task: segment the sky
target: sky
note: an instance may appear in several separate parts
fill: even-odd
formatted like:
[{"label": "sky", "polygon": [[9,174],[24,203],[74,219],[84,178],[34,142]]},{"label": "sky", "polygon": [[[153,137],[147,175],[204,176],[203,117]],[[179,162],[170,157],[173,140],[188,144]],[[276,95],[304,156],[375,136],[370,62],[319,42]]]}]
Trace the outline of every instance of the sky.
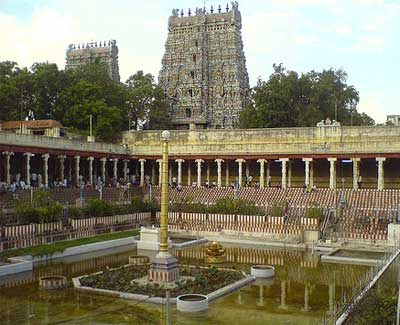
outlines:
[{"label": "sky", "polygon": [[[400,52],[400,0],[240,0],[239,5],[243,21],[242,36],[251,86],[255,85],[259,76],[266,81],[272,72],[273,63],[282,63],[287,69],[299,72],[318,71],[331,68],[345,70],[348,75],[348,84],[354,85],[360,94],[359,111],[367,113],[378,122],[384,122],[388,114],[400,114],[399,104]],[[15,61],[22,67],[29,67],[36,62],[54,62],[63,70],[65,65],[65,54],[68,44],[115,39],[119,48],[119,68],[122,82],[139,70],[158,76],[167,35],[168,18],[173,8],[183,8],[187,13],[188,5],[192,8],[212,5],[226,7],[226,2],[216,2],[199,0],[43,0],[0,0],[0,61],[10,60]]]}]

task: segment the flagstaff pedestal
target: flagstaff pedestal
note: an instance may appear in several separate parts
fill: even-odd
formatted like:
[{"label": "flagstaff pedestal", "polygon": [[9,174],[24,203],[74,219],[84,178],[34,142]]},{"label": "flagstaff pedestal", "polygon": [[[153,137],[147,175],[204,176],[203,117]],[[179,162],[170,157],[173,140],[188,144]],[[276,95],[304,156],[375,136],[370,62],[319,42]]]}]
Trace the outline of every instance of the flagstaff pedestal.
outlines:
[{"label": "flagstaff pedestal", "polygon": [[178,260],[173,256],[168,253],[164,255],[161,251],[155,258],[151,259],[151,263],[149,272],[148,277],[149,280],[156,281],[169,282],[173,282],[179,278]]}]

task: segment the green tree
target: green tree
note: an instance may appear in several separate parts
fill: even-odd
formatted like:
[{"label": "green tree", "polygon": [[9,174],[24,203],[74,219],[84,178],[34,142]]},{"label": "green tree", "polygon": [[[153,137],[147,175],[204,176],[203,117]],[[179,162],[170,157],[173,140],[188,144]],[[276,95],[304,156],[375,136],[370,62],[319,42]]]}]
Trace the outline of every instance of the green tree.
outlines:
[{"label": "green tree", "polygon": [[169,105],[162,89],[159,85],[154,88],[154,99],[151,107],[148,113],[148,118],[146,122],[145,127],[147,129],[155,130],[159,130],[170,129],[172,126],[171,120],[169,114]]},{"label": "green tree", "polygon": [[92,116],[93,126],[95,135],[102,140],[107,141],[118,141],[122,128],[122,120],[125,110],[125,102],[124,100],[126,88],[121,84],[110,79],[103,64],[89,64],[77,70],[68,70],[66,74],[66,86],[61,92],[56,107],[55,114],[56,118],[71,129],[88,136],[90,124],[90,116]]},{"label": "green tree", "polygon": [[36,99],[33,92],[34,84],[32,74],[27,68],[20,69],[16,63],[10,61],[0,62],[0,118],[3,120],[8,120],[24,118],[27,114],[28,110],[34,106]]},{"label": "green tree", "polygon": [[162,90],[154,81],[154,77],[150,74],[144,74],[143,71],[139,71],[127,79],[126,83],[127,87],[126,95],[127,113],[133,129],[153,129],[170,128],[170,119],[168,113],[168,103]]},{"label": "green tree", "polygon": [[16,62],[6,61],[4,62],[0,62],[0,120],[9,120],[11,115],[15,115],[18,107],[18,103],[21,98],[21,94],[18,94],[18,90],[15,81],[15,74],[18,73],[19,69]]},{"label": "green tree", "polygon": [[31,67],[33,80],[33,89],[35,100],[35,107],[32,108],[37,119],[54,119],[54,109],[61,92],[65,85],[66,80],[64,72],[58,70],[57,64],[43,63],[36,63]]},{"label": "green tree", "polygon": [[324,118],[336,119],[344,125],[374,125],[374,120],[364,113],[358,113],[356,107],[359,101],[359,94],[353,85],[347,85],[347,74],[342,70],[335,70],[331,69],[320,72],[313,71],[299,76],[296,72],[286,70],[282,64],[277,65],[273,64],[274,71],[267,82],[259,79],[252,93],[252,104],[242,111],[239,118],[240,126],[246,128],[275,127],[295,127],[314,126]]},{"label": "green tree", "polygon": [[101,139],[105,141],[109,141],[113,142],[120,139],[120,133],[122,121],[121,112],[117,107],[113,106],[107,106],[101,110],[101,113],[97,117],[97,121],[96,126],[94,131],[96,135]]}]

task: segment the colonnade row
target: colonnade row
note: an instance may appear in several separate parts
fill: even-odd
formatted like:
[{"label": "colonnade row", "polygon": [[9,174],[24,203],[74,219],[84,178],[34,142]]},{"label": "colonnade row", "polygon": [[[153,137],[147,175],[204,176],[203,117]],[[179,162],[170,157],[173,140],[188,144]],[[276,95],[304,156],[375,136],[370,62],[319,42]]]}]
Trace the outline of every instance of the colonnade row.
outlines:
[{"label": "colonnade row", "polygon": [[[94,182],[93,163],[96,157],[82,157],[76,154],[74,157],[74,174],[71,180],[78,186],[81,178],[80,169],[81,164],[86,163],[88,170],[88,183],[93,184]],[[259,169],[258,186],[262,188],[271,186],[271,177],[270,168],[273,161],[265,159],[258,159]],[[283,188],[291,187],[291,181],[292,173],[291,164],[292,160],[288,158],[281,158],[277,160],[281,165],[281,176],[280,186]],[[187,185],[192,185],[193,179],[198,187],[202,187],[202,178],[203,166],[205,162],[202,158],[193,160],[197,167],[197,175],[192,178],[190,165],[192,161],[187,161],[188,166]],[[313,158],[302,158],[304,165],[304,187],[314,187],[314,169]],[[217,187],[223,186],[222,181],[223,176],[222,168],[223,162],[225,165],[225,186],[230,186],[229,162],[222,159],[215,159],[217,175],[217,179],[216,183]],[[106,164],[108,160],[112,163],[112,174],[114,178],[118,178],[118,163],[120,159],[116,158],[105,158],[99,158],[100,164],[100,175],[103,182],[105,182],[106,176]],[[361,158],[351,158],[352,168],[352,185],[353,189],[358,189],[360,185],[360,170],[359,166]],[[380,190],[384,189],[384,167],[385,157],[376,157],[377,167],[377,188]],[[337,158],[326,158],[329,163],[329,188],[336,188],[336,168]],[[5,182],[11,184],[10,168],[14,154],[14,152],[8,151],[2,152],[5,159]],[[43,184],[48,187],[49,181],[49,170],[48,165],[50,154],[41,154],[43,165]],[[25,174],[24,174],[27,186],[31,183],[30,175],[31,175],[30,169],[31,158],[33,154],[29,152],[24,153]],[[177,183],[182,185],[182,166],[185,161],[184,159],[177,159],[170,164],[170,181],[174,162],[177,168]],[[237,164],[237,182],[239,187],[243,186],[243,166],[246,162],[246,159],[237,159],[233,161]],[[139,167],[137,171],[140,177],[140,186],[145,185],[145,169],[146,159],[138,159]],[[66,155],[59,155],[55,157],[59,160],[59,179],[65,180],[65,165]],[[129,177],[129,172],[128,163],[134,159],[123,159],[123,178],[126,182]],[[158,159],[158,184],[161,184],[162,166],[161,159]],[[155,167],[152,163],[152,176],[151,183],[157,184],[155,177]],[[207,164],[207,179],[209,182],[210,176],[210,165]],[[249,176],[248,164],[246,164],[247,171],[245,175]]]},{"label": "colonnade row", "polygon": [[[79,186],[83,178],[81,171],[82,171],[82,164],[87,164],[86,169],[88,170],[87,175],[87,183],[92,185],[95,183],[94,162],[96,158],[92,156],[87,157],[75,156],[67,158],[73,158],[74,162],[73,174],[71,177],[72,184]],[[118,180],[118,163],[121,159],[104,157],[99,159],[100,165],[100,178],[104,184],[106,180],[106,167],[107,161],[112,162],[112,177]],[[4,170],[5,174],[4,179],[7,184],[11,184],[11,174],[10,172],[15,153],[11,151],[5,151],[1,153],[4,157]],[[27,186],[31,185],[31,158],[36,154],[29,152],[23,153],[24,161],[24,167],[21,171]],[[43,175],[42,183],[45,187],[49,187],[49,164],[50,154],[49,153],[39,155],[42,160],[42,166],[41,175]],[[66,172],[65,167],[67,156],[65,155],[57,155],[56,157],[59,162],[59,170],[58,177],[62,182],[66,177]],[[128,165],[131,160],[129,159],[123,159],[123,178],[126,182],[129,177],[129,170]],[[144,169],[144,159],[139,159],[140,166],[140,185],[143,186],[145,182]],[[72,167],[70,164],[70,174]]]},{"label": "colonnade row", "polygon": [[[271,187],[271,173],[270,169],[273,161],[265,159],[257,159],[259,166],[258,184],[260,188]],[[281,188],[291,187],[292,169],[292,160],[288,158],[281,158],[274,161],[281,163]],[[304,187],[314,187],[314,169],[313,158],[301,158],[304,165]],[[229,166],[229,162],[222,159],[215,159],[217,174],[217,187],[223,186],[223,172],[222,164],[225,163],[225,186],[230,186]],[[195,180],[197,188],[202,186],[202,178],[203,166],[205,162],[203,159],[194,159],[197,169],[197,176],[192,178],[190,165],[187,169],[188,173],[187,178],[187,185],[193,185],[192,180]],[[358,189],[361,185],[360,164],[361,158],[351,158],[352,168],[352,189]],[[330,158],[326,158],[329,164],[329,188],[333,189],[337,187],[336,181],[337,177],[336,172],[337,158],[334,157]],[[377,163],[377,186],[378,190],[384,189],[384,167],[385,157],[376,157],[375,160]],[[237,175],[237,182],[239,187],[243,186],[243,165],[247,162],[244,158],[234,160],[237,165],[238,170]],[[186,161],[183,159],[176,159],[175,162],[177,165],[177,183],[182,185],[182,164]],[[210,181],[210,175],[209,164],[207,164],[207,180]],[[161,175],[161,160],[157,160],[159,171],[159,175]],[[249,176],[248,163],[246,166],[246,176]],[[160,184],[161,178],[159,177],[158,183]],[[170,168],[170,178],[172,173]],[[192,162],[188,161],[189,165]]]}]

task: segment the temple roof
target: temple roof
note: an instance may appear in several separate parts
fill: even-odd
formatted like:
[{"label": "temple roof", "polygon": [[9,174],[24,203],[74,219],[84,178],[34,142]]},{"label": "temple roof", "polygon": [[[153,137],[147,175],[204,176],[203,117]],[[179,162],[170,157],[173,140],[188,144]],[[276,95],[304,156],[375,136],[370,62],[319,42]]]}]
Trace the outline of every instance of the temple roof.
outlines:
[{"label": "temple roof", "polygon": [[27,120],[19,121],[8,121],[1,123],[2,129],[16,129],[20,128],[21,124],[25,125],[28,129],[40,129],[59,128],[63,128],[62,124],[58,121],[49,119],[44,119],[46,120],[31,120],[25,121]]}]

